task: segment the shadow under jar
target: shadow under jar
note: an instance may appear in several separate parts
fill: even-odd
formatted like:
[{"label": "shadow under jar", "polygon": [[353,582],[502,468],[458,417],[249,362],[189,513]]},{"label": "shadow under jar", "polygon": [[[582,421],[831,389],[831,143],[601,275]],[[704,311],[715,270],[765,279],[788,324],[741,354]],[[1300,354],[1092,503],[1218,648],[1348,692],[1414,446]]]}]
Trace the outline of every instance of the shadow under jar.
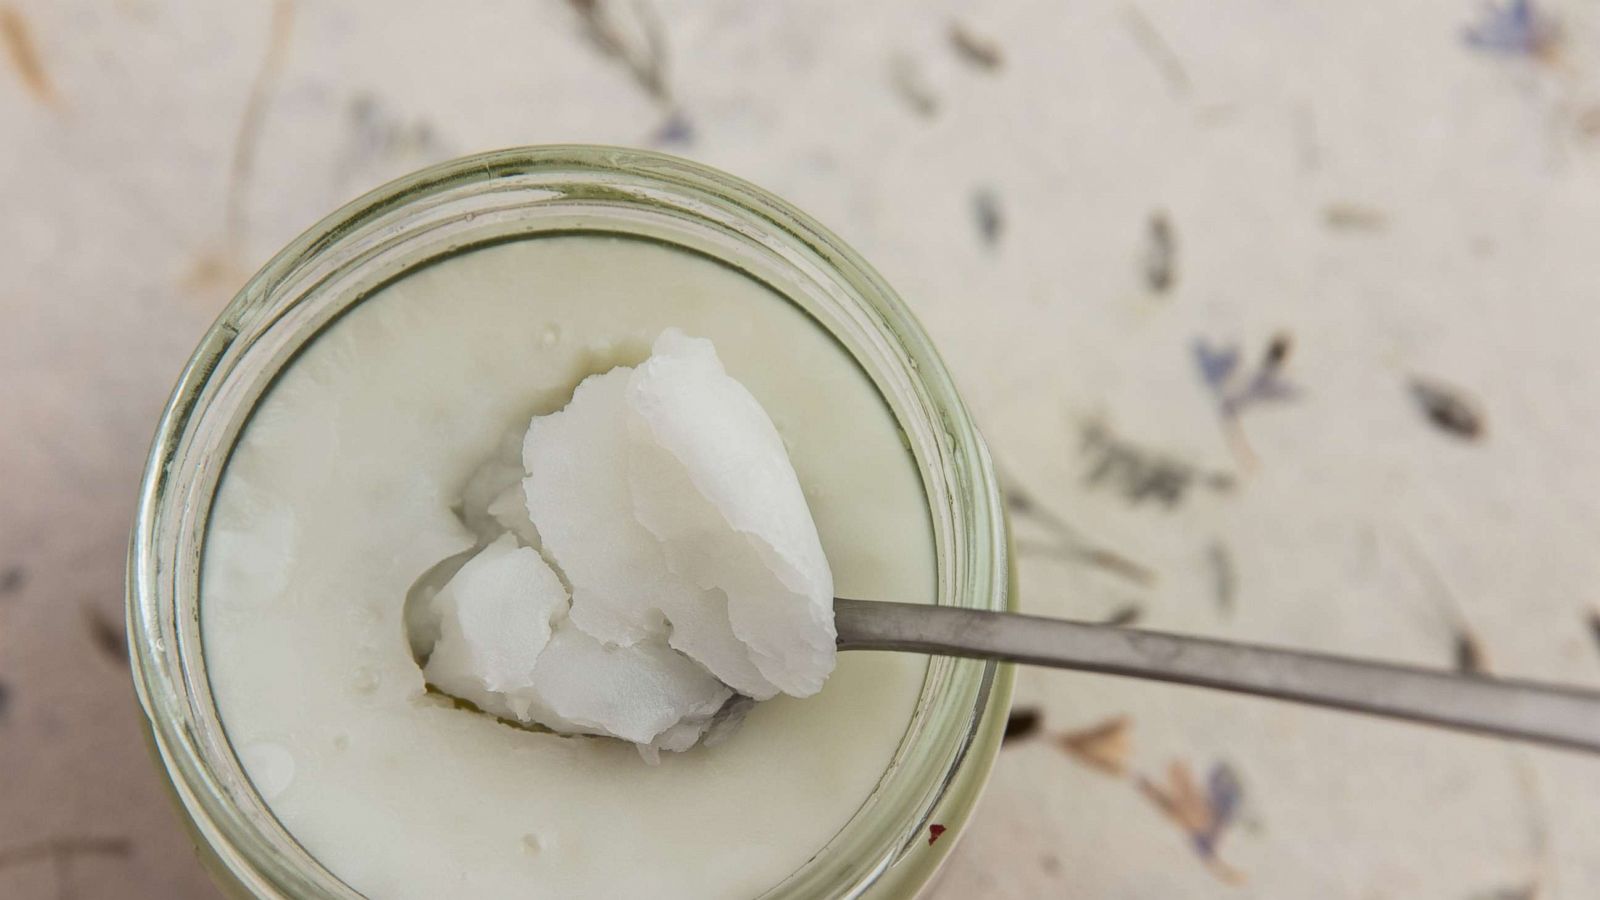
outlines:
[{"label": "shadow under jar", "polygon": [[1011,602],[1004,515],[989,456],[936,353],[901,301],[857,255],[805,215],[761,190],[703,166],[651,153],[591,146],[512,149],[445,163],[389,184],[338,211],[278,254],[232,301],[186,367],[160,424],[144,482],[130,558],[129,612],[135,680],[161,764],[218,883],[238,897],[395,897],[504,895],[911,897],[927,883],[959,834],[994,760],[1010,694],[1010,669],[989,662],[849,653],[819,696],[761,703],[729,741],[645,764],[626,743],[517,729],[427,690],[400,620],[406,589],[423,570],[473,541],[457,509],[464,486],[535,415],[561,408],[582,376],[642,358],[652,337],[670,325],[714,340],[729,370],[762,401],[785,437],[843,595],[1002,610]]}]

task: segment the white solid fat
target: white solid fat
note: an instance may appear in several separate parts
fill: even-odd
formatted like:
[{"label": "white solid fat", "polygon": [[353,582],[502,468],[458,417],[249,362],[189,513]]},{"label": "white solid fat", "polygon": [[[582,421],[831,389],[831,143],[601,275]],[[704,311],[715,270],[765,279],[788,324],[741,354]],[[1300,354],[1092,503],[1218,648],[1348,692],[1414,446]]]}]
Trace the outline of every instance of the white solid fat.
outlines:
[{"label": "white solid fat", "polygon": [[532,420],[522,444],[527,477],[517,484],[518,466],[491,458],[468,479],[456,512],[480,540],[492,539],[439,590],[411,637],[414,648],[434,642],[424,671],[432,685],[493,714],[566,732],[611,736],[650,746],[645,758],[691,748],[735,690],[754,699],[815,694],[835,665],[831,572],[784,443],[761,404],[725,371],[711,343],[667,328],[639,368],[618,367],[583,380],[564,409]]},{"label": "white solid fat", "polygon": [[428,603],[437,636],[424,671],[431,684],[492,714],[545,726],[559,732],[609,736],[671,750],[687,750],[710,725],[714,716],[732,694],[718,679],[658,638],[623,647],[607,647],[576,628],[567,616],[568,594],[555,572],[534,549],[518,546],[515,536],[508,532],[470,558]]},{"label": "white solid fat", "polygon": [[624,395],[631,369],[622,367],[582,380],[563,410],[533,419],[527,431],[523,450],[524,488],[529,513],[547,553],[564,574],[573,593],[572,621],[592,636],[608,644],[629,645],[648,637],[665,637],[667,630],[660,608],[668,596],[691,589],[667,570],[659,542],[634,519],[626,474]]},{"label": "white solid fat", "polygon": [[525,546],[539,550],[542,546],[542,541],[527,512],[527,502],[521,478],[521,468],[517,467],[518,478],[491,501],[486,508],[486,513],[496,526],[515,536]]},{"label": "white solid fat", "polygon": [[512,527],[517,523],[504,517],[504,499],[514,488],[520,496],[520,483],[523,475],[521,464],[492,457],[477,469],[463,487],[459,507],[462,521],[482,542],[492,541],[507,530],[517,534],[530,529]]},{"label": "white solid fat", "polygon": [[[671,325],[713,340],[726,369],[757,397],[783,434],[841,595],[922,601],[936,594],[935,546],[918,471],[877,389],[836,341],[801,311],[743,273],[682,250],[642,241],[586,235],[542,238],[474,250],[409,273],[360,303],[296,356],[246,422],[219,486],[202,557],[200,624],[208,680],[229,740],[282,828],[355,892],[375,900],[424,900],[441,897],[568,897],[735,898],[762,895],[807,862],[856,814],[890,765],[917,705],[928,661],[912,654],[847,652],[817,696],[725,705],[693,753],[665,753],[654,768],[619,741],[531,732],[458,709],[430,693],[403,637],[403,598],[424,570],[480,541],[452,509],[474,472],[500,453],[504,436],[567,404],[583,374],[643,361],[653,340]],[[717,742],[723,720],[746,716],[733,738]]]},{"label": "white solid fat", "polygon": [[438,636],[424,669],[429,681],[445,691],[485,706],[484,693],[505,694],[533,687],[535,666],[552,634],[553,620],[567,612],[567,592],[554,572],[535,550],[518,546],[513,536],[506,534],[473,556],[431,600],[430,611],[437,622]]},{"label": "white solid fat", "polygon": [[630,377],[627,399],[635,418],[630,421],[633,452],[629,478],[638,519],[663,543],[671,570],[704,590],[714,590],[726,599],[726,618],[762,676],[787,694],[806,697],[817,692],[836,662],[832,575],[805,497],[782,439],[765,410],[743,385],[726,373],[711,342],[668,328],[655,343],[652,355]]},{"label": "white solid fat", "polygon": [[765,700],[780,692],[802,697],[816,693],[835,665],[832,576],[809,509],[780,435],[759,402],[725,371],[711,343],[668,328],[655,340],[652,356],[636,368],[619,367],[584,380],[564,410],[532,420],[524,446],[527,508],[552,562],[564,573],[573,591],[571,616],[576,626],[601,641],[622,646],[666,640],[743,695]]},{"label": "white solid fat", "polygon": [[[576,627],[569,619],[560,625],[539,659],[529,695],[537,708],[533,717],[555,730],[608,735],[647,745],[675,726],[686,726],[675,733],[673,750],[688,749],[705,729],[733,692],[696,663],[657,640],[644,640],[627,647],[608,647]],[[550,716],[541,715],[538,706]]]}]

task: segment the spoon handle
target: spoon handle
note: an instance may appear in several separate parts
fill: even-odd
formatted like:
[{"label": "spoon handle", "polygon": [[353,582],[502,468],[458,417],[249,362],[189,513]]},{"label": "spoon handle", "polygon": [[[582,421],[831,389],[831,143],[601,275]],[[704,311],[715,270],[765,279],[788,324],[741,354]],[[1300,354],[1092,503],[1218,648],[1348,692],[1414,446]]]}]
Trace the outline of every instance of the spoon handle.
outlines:
[{"label": "spoon handle", "polygon": [[1515,680],[1468,675],[1202,638],[1017,614],[915,604],[837,599],[834,606],[839,649],[891,650],[1006,661],[1180,683],[1378,715],[1600,753],[1600,692]]}]

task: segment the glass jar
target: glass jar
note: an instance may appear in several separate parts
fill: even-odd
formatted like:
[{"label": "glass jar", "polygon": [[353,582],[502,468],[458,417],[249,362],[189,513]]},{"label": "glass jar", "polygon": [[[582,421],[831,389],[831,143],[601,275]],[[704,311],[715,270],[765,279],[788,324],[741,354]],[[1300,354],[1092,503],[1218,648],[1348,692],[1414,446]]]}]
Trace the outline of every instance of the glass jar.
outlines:
[{"label": "glass jar", "polygon": [[[939,605],[1007,609],[1011,587],[1003,506],[989,455],[937,354],[900,299],[853,251],[803,213],[760,189],[700,165],[654,153],[601,147],[555,146],[500,151],[444,163],[386,185],[339,210],[286,247],[246,284],[199,344],[162,416],[144,478],[130,555],[128,610],[135,686],[149,721],[153,745],[202,853],[225,891],[244,897],[346,898],[360,896],[323,867],[279,824],[246,777],[224,733],[211,695],[200,633],[199,571],[212,501],[232,444],[273,377],[303,345],[348,307],[426,261],[492,243],[576,230],[639,236],[692,249],[741,270],[805,310],[855,357],[889,403],[920,469],[934,529]],[[764,897],[901,897],[914,895],[929,881],[960,833],[997,754],[1010,697],[1010,668],[991,663],[943,658],[932,660],[910,726],[887,770],[857,813],[814,857]],[[944,826],[941,840],[929,840],[933,824]]]}]

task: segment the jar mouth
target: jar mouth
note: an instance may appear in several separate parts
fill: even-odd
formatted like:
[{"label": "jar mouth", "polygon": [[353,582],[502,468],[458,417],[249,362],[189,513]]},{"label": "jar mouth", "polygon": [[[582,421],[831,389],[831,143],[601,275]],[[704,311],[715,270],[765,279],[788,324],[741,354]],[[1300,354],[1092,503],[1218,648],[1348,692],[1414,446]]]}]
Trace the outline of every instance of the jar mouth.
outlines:
[{"label": "jar mouth", "polygon": [[[212,501],[234,442],[258,400],[301,347],[342,312],[426,259],[500,241],[593,230],[666,241],[729,263],[778,291],[828,330],[870,376],[899,423],[922,477],[936,542],[938,604],[1006,609],[1010,588],[1003,508],[990,457],[938,354],[900,299],[866,263],[830,232],[782,200],[721,172],[671,156],[617,147],[555,146],[502,150],[443,163],[385,185],[331,214],[276,255],[233,298],[191,357],[160,420],[144,477],[130,551],[128,605],[134,681],[161,759],[188,817],[229,878],[259,896],[358,897],[303,849],[277,822],[245,776],[224,733],[210,691],[199,633],[199,572]],[[998,743],[982,736],[1008,698],[1008,683],[995,663],[939,658],[932,660],[909,728],[886,772],[854,817],[805,865],[764,897],[864,894],[920,845],[920,859],[906,863],[926,877],[952,842],[928,849],[922,835],[936,812],[947,826],[965,818],[976,790],[956,787],[963,772],[982,783]]]}]

